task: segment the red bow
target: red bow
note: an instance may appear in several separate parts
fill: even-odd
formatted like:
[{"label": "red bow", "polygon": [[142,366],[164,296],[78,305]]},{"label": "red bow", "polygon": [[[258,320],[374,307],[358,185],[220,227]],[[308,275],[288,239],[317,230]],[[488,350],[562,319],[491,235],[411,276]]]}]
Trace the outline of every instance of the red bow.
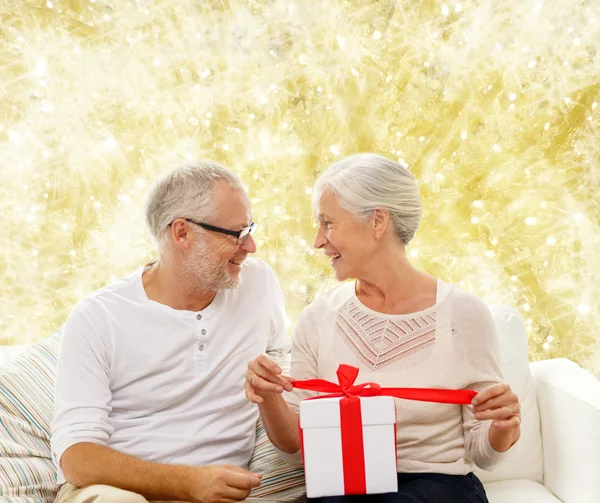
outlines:
[{"label": "red bow", "polygon": [[[357,385],[354,384],[359,372],[358,368],[340,363],[337,372],[339,384],[320,379],[312,379],[292,382],[293,387],[300,389],[329,393],[308,400],[326,398],[343,397],[340,401],[340,420],[342,440],[342,451],[345,494],[366,494],[366,484],[361,407],[359,397],[388,396],[405,399],[440,403],[459,404],[470,404],[473,398],[477,395],[477,391],[471,390],[458,390],[423,388],[383,388],[377,383],[369,382]],[[302,444],[302,430],[300,430]]]},{"label": "red bow", "polygon": [[477,391],[471,390],[458,390],[423,388],[382,388],[379,384],[371,382],[355,385],[354,384],[359,372],[358,368],[344,364],[340,364],[337,371],[339,384],[321,379],[312,379],[292,382],[294,388],[329,393],[315,398],[322,398],[360,396],[391,396],[397,398],[430,402],[456,404],[470,404],[473,398],[477,395]]}]

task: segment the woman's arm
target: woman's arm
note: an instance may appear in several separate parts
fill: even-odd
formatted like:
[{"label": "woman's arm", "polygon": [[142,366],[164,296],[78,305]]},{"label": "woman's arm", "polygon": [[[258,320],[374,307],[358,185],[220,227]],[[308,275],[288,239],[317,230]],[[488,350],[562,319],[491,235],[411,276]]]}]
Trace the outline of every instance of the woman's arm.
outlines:
[{"label": "woman's arm", "polygon": [[486,388],[474,398],[472,403],[473,407],[473,411],[477,420],[492,420],[488,436],[489,443],[494,450],[498,452],[504,452],[514,445],[520,437],[520,425],[521,421],[520,410],[520,406],[518,398],[512,391],[509,385],[505,384],[495,384]]},{"label": "woman's arm", "polygon": [[[291,383],[295,379],[284,375],[281,368],[266,355],[261,355],[248,364],[245,387],[246,395],[250,401],[258,404],[262,420],[267,434],[272,443],[282,452],[288,454],[297,453],[300,449],[299,429],[297,412],[300,400],[317,394],[309,391],[293,390]],[[310,327],[310,314],[305,310],[301,315],[293,334],[292,341],[292,357],[291,374],[296,378],[303,379],[314,378],[318,376],[317,362],[318,342],[317,331]],[[284,400],[283,391],[288,392]]]},{"label": "woman's arm", "polygon": [[464,360],[464,367],[468,373],[470,383],[467,388],[480,391],[471,404],[463,406],[463,424],[466,454],[482,469],[490,470],[505,460],[507,451],[514,445],[520,436],[520,408],[518,398],[504,381],[499,362],[500,358],[500,349],[493,318],[487,306],[476,298],[469,296],[460,304],[457,314],[456,326],[461,343]]}]

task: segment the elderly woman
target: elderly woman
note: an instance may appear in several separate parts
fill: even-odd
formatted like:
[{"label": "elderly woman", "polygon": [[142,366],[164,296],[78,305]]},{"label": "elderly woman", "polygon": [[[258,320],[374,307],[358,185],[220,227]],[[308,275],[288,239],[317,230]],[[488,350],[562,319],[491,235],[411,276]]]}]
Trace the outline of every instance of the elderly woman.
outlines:
[{"label": "elderly woman", "polygon": [[[378,495],[346,496],[312,499],[324,502],[425,502],[429,503],[488,502],[482,484],[473,473],[474,465],[488,470],[499,464],[520,436],[520,409],[518,398],[503,381],[499,363],[499,347],[491,313],[482,301],[450,284],[416,269],[409,262],[405,249],[417,230],[423,212],[416,181],[409,171],[394,161],[375,154],[360,154],[342,160],[325,171],[314,186],[314,207],[319,227],[314,246],[326,253],[341,284],[309,305],[301,315],[293,336],[291,377],[284,376],[280,368],[264,354],[248,364],[245,387],[248,399],[258,404],[269,439],[283,454],[299,457],[300,446],[297,413],[299,401],[317,393],[292,390],[293,379],[320,378],[337,382],[336,371],[341,362],[360,368],[359,382],[374,381],[385,387],[418,387],[472,389],[480,391],[471,405],[456,405],[397,400],[397,418],[398,492]],[[283,390],[290,391],[285,402]]]}]

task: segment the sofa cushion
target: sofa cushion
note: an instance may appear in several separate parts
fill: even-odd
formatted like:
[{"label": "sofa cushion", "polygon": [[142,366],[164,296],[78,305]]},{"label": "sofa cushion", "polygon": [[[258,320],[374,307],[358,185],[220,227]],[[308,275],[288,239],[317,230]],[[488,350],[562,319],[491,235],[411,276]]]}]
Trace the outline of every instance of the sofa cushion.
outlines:
[{"label": "sofa cushion", "polygon": [[53,397],[60,333],[58,332],[49,338],[27,349],[0,368],[0,499],[16,502],[29,502],[52,503],[57,490],[56,473],[50,450],[50,423],[53,412]]},{"label": "sofa cushion", "polygon": [[507,458],[506,462],[489,472],[481,470],[476,471],[477,475],[484,483],[512,479],[525,479],[537,482],[543,482],[543,457],[539,413],[536,396],[535,384],[532,377],[528,360],[528,348],[526,331],[522,319],[516,310],[507,306],[491,306],[490,308],[494,319],[500,344],[501,356],[501,365],[505,380],[519,397],[521,408],[522,421],[521,428],[521,438],[514,447],[514,452]]},{"label": "sofa cushion", "polygon": [[485,484],[485,488],[489,503],[562,503],[550,491],[541,484],[530,480],[509,480]]},{"label": "sofa cushion", "polygon": [[258,498],[284,502],[297,502],[306,501],[303,468],[294,467],[285,462],[277,453],[268,438],[260,420],[259,421],[255,449],[249,465],[249,470],[263,475],[262,484],[251,492],[250,499]]}]

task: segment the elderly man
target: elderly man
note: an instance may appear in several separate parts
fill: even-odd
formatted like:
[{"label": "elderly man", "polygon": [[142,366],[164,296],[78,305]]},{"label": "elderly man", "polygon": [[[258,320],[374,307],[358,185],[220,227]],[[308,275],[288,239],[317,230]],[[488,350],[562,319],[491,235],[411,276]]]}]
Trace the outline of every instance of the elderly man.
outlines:
[{"label": "elderly man", "polygon": [[284,321],[284,299],[275,274],[264,262],[247,256],[256,251],[249,200],[237,175],[215,163],[202,163],[178,168],[158,181],[148,196],[146,220],[159,249],[159,260],[88,296],[75,307],[65,324],[58,367],[52,448],[61,487],[56,502],[141,503],[147,500],[182,500],[206,503],[244,500],[252,488],[260,485],[260,475],[245,470],[253,450],[258,410],[245,399],[243,382],[246,363],[258,353],[287,348],[288,338]]}]

